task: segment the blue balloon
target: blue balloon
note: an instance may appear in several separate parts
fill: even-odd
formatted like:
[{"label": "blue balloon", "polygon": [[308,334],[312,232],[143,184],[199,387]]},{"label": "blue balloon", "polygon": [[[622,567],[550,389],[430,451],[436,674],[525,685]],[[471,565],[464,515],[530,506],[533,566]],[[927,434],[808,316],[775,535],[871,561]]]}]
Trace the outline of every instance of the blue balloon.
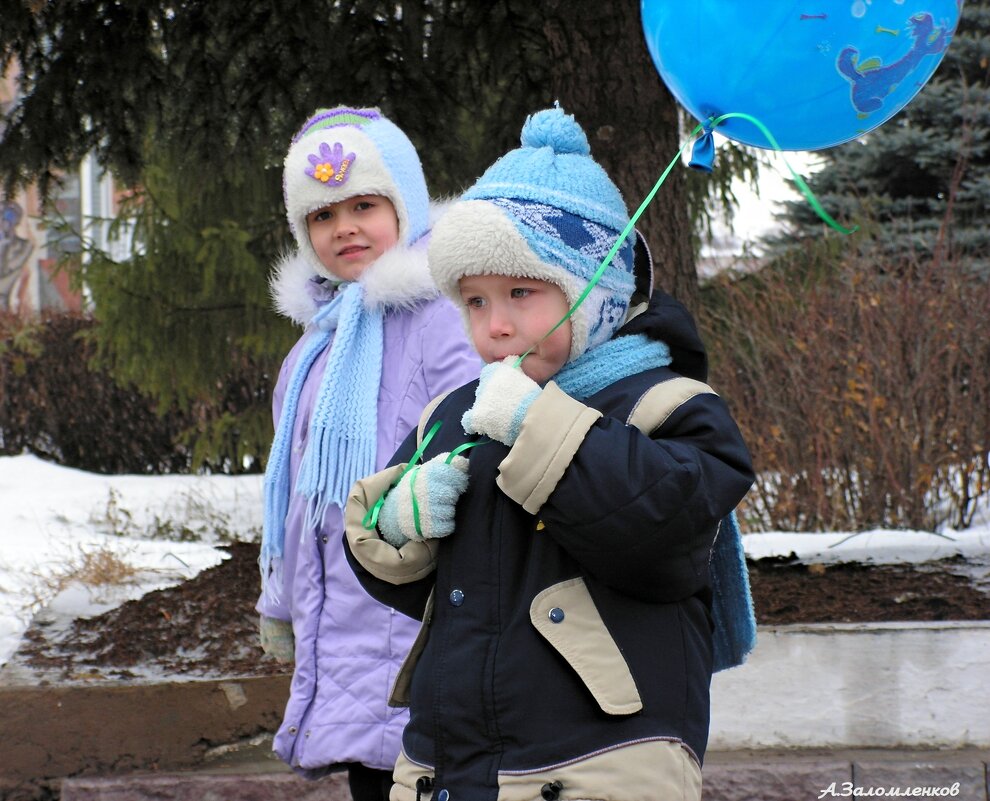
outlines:
[{"label": "blue balloon", "polygon": [[[912,99],[936,70],[955,31],[963,0],[675,0],[642,0],[642,22],[647,44],[659,74],[678,101],[701,122],[728,113],[748,114],[763,123],[784,150],[817,150],[850,141],[886,122]],[[773,147],[759,127],[744,119],[730,118],[716,128],[719,133],[739,142],[763,148]]]}]

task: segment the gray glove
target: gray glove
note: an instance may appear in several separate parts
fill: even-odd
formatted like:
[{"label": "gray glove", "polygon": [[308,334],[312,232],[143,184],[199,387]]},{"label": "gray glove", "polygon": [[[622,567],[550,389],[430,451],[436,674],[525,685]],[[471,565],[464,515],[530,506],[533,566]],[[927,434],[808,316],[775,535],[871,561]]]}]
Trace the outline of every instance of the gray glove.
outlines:
[{"label": "gray glove", "polygon": [[294,659],[294,641],[293,628],[291,622],[261,615],[259,625],[261,646],[264,652],[273,657],[280,663],[292,663]]}]

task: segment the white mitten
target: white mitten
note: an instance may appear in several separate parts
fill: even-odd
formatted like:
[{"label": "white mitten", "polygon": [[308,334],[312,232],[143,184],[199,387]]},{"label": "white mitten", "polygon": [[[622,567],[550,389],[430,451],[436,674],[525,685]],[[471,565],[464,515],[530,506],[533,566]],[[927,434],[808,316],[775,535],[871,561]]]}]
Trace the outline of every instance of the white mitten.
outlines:
[{"label": "white mitten", "polygon": [[542,390],[540,386],[515,365],[519,356],[510,356],[500,362],[493,362],[482,369],[474,403],[462,416],[462,425],[466,433],[484,435],[511,447],[517,438],[524,418],[530,406]]}]

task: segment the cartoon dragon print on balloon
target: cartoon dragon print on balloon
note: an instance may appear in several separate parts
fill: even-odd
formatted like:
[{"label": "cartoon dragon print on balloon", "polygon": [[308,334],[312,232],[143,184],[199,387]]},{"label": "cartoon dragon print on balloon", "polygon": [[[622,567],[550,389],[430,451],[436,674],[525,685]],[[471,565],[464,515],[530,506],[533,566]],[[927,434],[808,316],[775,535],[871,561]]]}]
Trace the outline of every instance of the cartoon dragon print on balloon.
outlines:
[{"label": "cartoon dragon print on balloon", "polygon": [[838,70],[851,84],[851,98],[853,105],[863,116],[882,107],[886,96],[896,88],[898,84],[910,75],[925,56],[942,54],[949,44],[950,33],[944,25],[936,29],[932,15],[926,12],[913,15],[909,20],[913,42],[911,49],[900,60],[885,66],[878,66],[878,59],[870,59],[858,65],[859,50],[851,46],[845,47],[839,55],[836,65]]}]

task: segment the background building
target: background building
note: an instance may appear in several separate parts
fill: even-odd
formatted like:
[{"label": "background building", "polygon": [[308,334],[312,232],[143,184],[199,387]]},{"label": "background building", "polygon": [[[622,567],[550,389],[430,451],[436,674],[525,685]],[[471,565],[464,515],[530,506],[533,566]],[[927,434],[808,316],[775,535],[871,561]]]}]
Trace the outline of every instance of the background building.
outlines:
[{"label": "background building", "polygon": [[[87,158],[76,173],[65,175],[56,196],[43,208],[39,194],[33,186],[9,196],[0,191],[0,310],[30,315],[47,308],[78,310],[85,304],[82,294],[70,288],[69,274],[58,266],[66,255],[81,254],[81,237],[91,240],[93,245],[109,249],[106,234],[109,220],[116,212],[113,183],[92,158]],[[17,68],[14,64],[0,80],[0,115],[6,114],[17,99]],[[43,224],[45,219],[62,219],[73,233],[68,235],[52,226]]]}]

